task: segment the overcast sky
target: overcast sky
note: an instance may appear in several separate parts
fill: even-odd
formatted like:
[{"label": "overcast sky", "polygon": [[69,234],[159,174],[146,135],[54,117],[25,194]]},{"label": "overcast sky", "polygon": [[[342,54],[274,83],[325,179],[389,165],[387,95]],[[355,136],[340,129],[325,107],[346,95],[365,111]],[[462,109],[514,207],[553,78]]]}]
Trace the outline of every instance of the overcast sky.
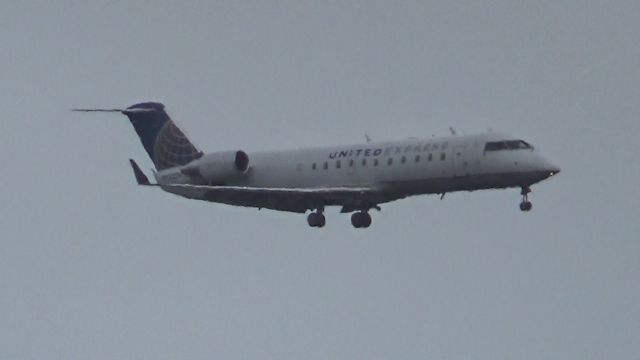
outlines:
[{"label": "overcast sky", "polygon": [[[304,1],[300,2],[2,1],[0,7],[0,150],[4,159],[0,180],[0,359],[640,359],[640,228],[638,212],[640,175],[639,143],[640,125],[640,2],[634,1]],[[69,113],[70,107],[124,107],[142,100],[160,101],[203,150],[243,149],[250,151],[361,142],[366,132],[377,141],[446,134],[449,125],[466,134],[493,129],[525,139],[562,168],[561,175],[533,187],[531,214],[518,211],[519,189],[449,194],[444,200],[423,196],[384,205],[367,231],[352,229],[349,217],[329,208],[326,229],[310,229],[303,215],[240,208],[183,199],[157,190],[137,187],[126,159],[134,157],[146,170],[152,166],[126,117],[110,114]]]}]

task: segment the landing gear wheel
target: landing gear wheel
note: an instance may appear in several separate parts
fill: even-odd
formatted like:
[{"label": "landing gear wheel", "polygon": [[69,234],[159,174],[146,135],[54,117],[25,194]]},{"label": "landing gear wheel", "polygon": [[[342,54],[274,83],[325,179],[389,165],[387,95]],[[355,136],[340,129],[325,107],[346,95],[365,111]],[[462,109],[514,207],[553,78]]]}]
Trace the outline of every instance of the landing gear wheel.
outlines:
[{"label": "landing gear wheel", "polygon": [[308,215],[307,220],[310,227],[316,227],[320,228],[325,226],[326,222],[325,216],[321,213],[317,212],[313,212]]},{"label": "landing gear wheel", "polygon": [[371,217],[368,212],[364,211],[359,211],[361,212],[356,212],[352,214],[351,218],[351,222],[354,227],[357,228],[367,228],[370,226],[372,221]]},{"label": "landing gear wheel", "polygon": [[529,212],[532,208],[532,204],[528,199],[528,195],[531,191],[529,187],[522,187],[521,193],[522,197],[522,201],[520,204],[520,210],[524,212]]},{"label": "landing gear wheel", "polygon": [[531,210],[532,208],[532,203],[528,201],[524,201],[520,203],[520,210],[524,212],[527,212]]}]

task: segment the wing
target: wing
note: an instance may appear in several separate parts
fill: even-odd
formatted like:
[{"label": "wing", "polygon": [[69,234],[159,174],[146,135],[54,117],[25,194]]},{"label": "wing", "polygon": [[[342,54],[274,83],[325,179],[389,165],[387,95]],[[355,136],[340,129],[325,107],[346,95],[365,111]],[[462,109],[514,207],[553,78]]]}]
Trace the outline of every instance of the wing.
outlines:
[{"label": "wing", "polygon": [[371,187],[337,187],[315,188],[266,188],[231,186],[214,186],[179,184],[161,185],[164,190],[189,198],[198,199],[240,206],[254,207],[303,213],[307,210],[330,205],[338,205],[356,208],[370,206],[383,202],[382,190]]}]

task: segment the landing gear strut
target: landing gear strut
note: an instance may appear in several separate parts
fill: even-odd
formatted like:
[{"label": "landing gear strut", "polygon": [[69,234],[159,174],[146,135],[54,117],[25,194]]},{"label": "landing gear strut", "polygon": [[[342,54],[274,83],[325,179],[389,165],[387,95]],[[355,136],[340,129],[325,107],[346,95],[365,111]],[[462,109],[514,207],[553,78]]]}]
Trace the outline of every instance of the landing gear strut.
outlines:
[{"label": "landing gear strut", "polygon": [[371,225],[372,219],[371,221],[371,217],[367,211],[360,211],[352,214],[351,218],[351,222],[354,227],[357,228],[367,228]]},{"label": "landing gear strut", "polygon": [[324,227],[326,223],[326,219],[323,213],[323,209],[318,209],[318,210],[309,214],[307,218],[308,223],[310,227],[316,227],[320,228]]},{"label": "landing gear strut", "polygon": [[521,193],[522,197],[522,201],[519,206],[521,211],[526,212],[530,211],[532,208],[532,204],[528,199],[528,195],[531,191],[532,190],[528,187],[522,187]]}]

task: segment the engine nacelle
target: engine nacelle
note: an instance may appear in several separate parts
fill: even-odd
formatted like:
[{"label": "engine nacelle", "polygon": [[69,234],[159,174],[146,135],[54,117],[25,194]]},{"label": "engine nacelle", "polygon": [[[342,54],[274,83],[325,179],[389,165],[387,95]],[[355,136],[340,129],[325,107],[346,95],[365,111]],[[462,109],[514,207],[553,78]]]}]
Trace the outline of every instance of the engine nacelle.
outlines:
[{"label": "engine nacelle", "polygon": [[223,184],[227,181],[238,177],[245,173],[249,166],[249,156],[243,151],[239,150],[237,151],[228,151],[206,154],[184,166],[180,171],[184,174],[202,183],[219,184]]}]

